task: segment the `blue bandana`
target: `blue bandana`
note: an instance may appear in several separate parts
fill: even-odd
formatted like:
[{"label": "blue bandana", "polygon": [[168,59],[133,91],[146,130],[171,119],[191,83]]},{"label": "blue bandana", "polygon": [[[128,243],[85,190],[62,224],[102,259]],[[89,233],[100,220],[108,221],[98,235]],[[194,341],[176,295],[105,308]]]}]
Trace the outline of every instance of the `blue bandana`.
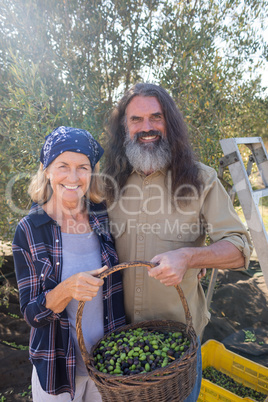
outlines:
[{"label": "blue bandana", "polygon": [[96,164],[100,159],[103,154],[104,150],[88,131],[82,129],[62,126],[58,127],[53,132],[46,136],[44,145],[41,150],[40,156],[40,160],[43,164],[44,169],[48,167],[58,156],[64,152],[68,151],[85,154],[91,162],[91,167],[93,171]]}]

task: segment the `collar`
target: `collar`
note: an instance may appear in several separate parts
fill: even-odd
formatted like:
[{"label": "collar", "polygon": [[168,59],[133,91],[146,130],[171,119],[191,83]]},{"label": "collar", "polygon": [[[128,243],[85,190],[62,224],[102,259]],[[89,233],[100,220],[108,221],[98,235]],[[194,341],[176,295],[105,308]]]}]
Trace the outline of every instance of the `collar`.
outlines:
[{"label": "collar", "polygon": [[42,207],[36,203],[33,203],[30,210],[28,215],[29,219],[33,222],[34,226],[37,228],[49,222],[55,223],[53,224],[58,225],[56,221],[55,221],[46,213]]},{"label": "collar", "polygon": [[[50,222],[56,226],[60,225],[46,213],[43,208],[39,204],[35,203],[33,203],[29,212],[28,216],[31,220],[36,228],[40,227]],[[92,230],[93,230],[99,227],[97,218],[95,212],[91,211],[90,211],[89,215],[90,221],[91,226],[92,224]],[[90,208],[91,202],[89,202],[88,206],[87,204],[88,209]]]},{"label": "collar", "polygon": [[143,172],[139,171],[135,169],[132,170],[131,175],[136,173],[144,179],[145,178],[149,178],[156,177],[162,174],[162,175],[166,176],[168,171],[168,168],[165,168],[158,170],[151,173],[152,174],[147,175]]}]

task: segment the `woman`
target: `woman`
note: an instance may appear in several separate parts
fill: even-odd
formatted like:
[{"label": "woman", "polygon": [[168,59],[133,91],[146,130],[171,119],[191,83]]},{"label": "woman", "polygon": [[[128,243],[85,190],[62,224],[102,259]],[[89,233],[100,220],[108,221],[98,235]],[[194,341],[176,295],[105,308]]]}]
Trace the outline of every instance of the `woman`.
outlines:
[{"label": "woman", "polygon": [[13,243],[13,254],[20,298],[21,311],[31,327],[30,338],[30,359],[33,365],[32,382],[33,402],[60,401],[102,401],[94,383],[89,377],[78,346],[75,325],[77,307],[80,300],[85,302],[82,323],[83,334],[88,351],[106,332],[125,324],[121,278],[118,272],[102,280],[94,277],[108,267],[114,265],[118,262],[111,236],[108,231],[108,217],[101,196],[98,174],[98,162],[104,152],[96,140],[85,130],[63,126],[56,129],[46,137],[40,156],[41,165],[38,172],[30,184],[29,193],[34,203],[28,215],[22,219],[17,227]]}]

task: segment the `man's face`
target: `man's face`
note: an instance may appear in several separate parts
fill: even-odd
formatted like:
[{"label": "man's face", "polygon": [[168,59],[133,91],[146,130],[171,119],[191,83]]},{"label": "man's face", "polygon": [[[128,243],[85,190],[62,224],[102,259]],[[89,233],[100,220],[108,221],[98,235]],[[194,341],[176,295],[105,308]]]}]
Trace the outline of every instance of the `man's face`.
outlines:
[{"label": "man's face", "polygon": [[150,97],[136,96],[131,100],[126,109],[126,123],[128,130],[130,139],[133,140],[137,133],[143,133],[143,135],[139,137],[139,143],[146,143],[155,142],[159,140],[159,135],[154,135],[149,132],[155,131],[159,131],[166,138],[166,124],[161,105],[158,100],[154,97]]},{"label": "man's face", "polygon": [[171,164],[171,152],[166,133],[166,123],[160,103],[155,97],[150,97],[136,96],[131,100],[126,109],[125,118],[125,124],[126,136],[124,144],[127,158],[134,169],[144,172],[147,175],[157,170],[163,169]]}]

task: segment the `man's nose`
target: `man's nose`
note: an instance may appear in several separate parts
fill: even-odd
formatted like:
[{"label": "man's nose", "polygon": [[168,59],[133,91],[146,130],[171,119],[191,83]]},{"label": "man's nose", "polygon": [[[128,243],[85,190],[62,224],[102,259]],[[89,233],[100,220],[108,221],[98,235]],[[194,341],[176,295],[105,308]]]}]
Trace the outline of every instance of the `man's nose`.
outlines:
[{"label": "man's nose", "polygon": [[153,130],[153,126],[149,118],[145,118],[142,123],[141,131],[148,132],[152,130]]}]

